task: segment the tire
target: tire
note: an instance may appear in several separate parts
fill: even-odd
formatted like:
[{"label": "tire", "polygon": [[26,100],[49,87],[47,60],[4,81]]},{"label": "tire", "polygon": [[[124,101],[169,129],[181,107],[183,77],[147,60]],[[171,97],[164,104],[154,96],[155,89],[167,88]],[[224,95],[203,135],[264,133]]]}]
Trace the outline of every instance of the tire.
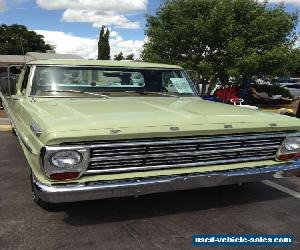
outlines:
[{"label": "tire", "polygon": [[14,127],[13,126],[11,132],[14,136],[18,136],[17,135],[16,131]]},{"label": "tire", "polygon": [[45,210],[50,211],[56,211],[60,208],[60,204],[52,203],[47,202],[40,198],[37,192],[36,191],[34,184],[32,173],[30,174],[30,178],[32,193],[32,200],[39,206]]}]

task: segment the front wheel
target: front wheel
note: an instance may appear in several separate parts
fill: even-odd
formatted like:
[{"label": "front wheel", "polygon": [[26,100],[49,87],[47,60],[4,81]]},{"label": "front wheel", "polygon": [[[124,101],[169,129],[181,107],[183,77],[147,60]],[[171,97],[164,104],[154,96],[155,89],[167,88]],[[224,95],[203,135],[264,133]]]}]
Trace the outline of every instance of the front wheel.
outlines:
[{"label": "front wheel", "polygon": [[36,191],[35,184],[34,186],[34,181],[32,173],[31,172],[30,177],[32,193],[32,200],[38,205],[42,208],[48,211],[54,211],[58,209],[60,205],[61,204],[51,203],[47,202],[42,199],[41,198]]},{"label": "front wheel", "polygon": [[12,125],[11,133],[15,136],[17,136],[17,134],[15,129]]}]

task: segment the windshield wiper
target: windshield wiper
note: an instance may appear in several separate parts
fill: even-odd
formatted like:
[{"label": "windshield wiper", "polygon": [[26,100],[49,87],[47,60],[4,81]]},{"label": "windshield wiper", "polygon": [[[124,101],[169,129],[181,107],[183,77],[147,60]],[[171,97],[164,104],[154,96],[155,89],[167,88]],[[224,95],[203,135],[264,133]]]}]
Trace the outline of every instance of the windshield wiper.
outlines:
[{"label": "windshield wiper", "polygon": [[127,93],[135,93],[143,95],[159,95],[169,97],[173,97],[180,98],[180,96],[171,94],[168,94],[160,92],[143,91],[142,91],[124,91]]},{"label": "windshield wiper", "polygon": [[48,91],[44,91],[42,92],[47,92],[54,93],[52,92],[65,93],[71,93],[86,94],[99,97],[110,99],[110,97],[106,95],[93,93],[91,92],[80,91],[74,90],[50,90]]}]

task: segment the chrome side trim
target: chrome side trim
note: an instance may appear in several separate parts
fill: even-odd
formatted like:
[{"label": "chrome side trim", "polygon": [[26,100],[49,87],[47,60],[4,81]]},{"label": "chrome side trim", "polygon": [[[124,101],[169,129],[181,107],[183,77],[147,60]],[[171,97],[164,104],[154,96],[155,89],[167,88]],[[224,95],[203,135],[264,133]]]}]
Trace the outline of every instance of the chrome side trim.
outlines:
[{"label": "chrome side trim", "polygon": [[100,182],[96,182],[81,184],[75,184],[55,185],[49,186],[37,181],[34,177],[33,181],[35,190],[38,196],[43,200],[50,203],[58,203],[103,199],[115,197],[121,197],[141,195],[181,190],[194,189],[202,187],[208,187],[235,184],[236,183],[253,182],[270,179],[288,177],[296,175],[300,170],[300,161],[295,161],[295,162],[272,166],[262,166],[255,168],[244,168],[244,169],[202,173],[179,176],[162,176],[155,178],[150,178],[130,179],[114,181]]},{"label": "chrome side trim", "polygon": [[[33,151],[31,147],[26,143],[24,139],[20,137],[20,140],[21,142],[28,151],[32,154],[33,154]],[[18,134],[19,133],[15,130],[18,137],[19,137]]]},{"label": "chrome side trim", "polygon": [[28,139],[26,138],[21,137],[18,131],[14,122],[10,117],[9,119],[12,125],[12,130],[13,128],[16,134],[16,136],[19,142],[24,145],[24,146],[28,151],[30,153],[34,155],[36,154],[33,151],[32,147],[27,143]]}]

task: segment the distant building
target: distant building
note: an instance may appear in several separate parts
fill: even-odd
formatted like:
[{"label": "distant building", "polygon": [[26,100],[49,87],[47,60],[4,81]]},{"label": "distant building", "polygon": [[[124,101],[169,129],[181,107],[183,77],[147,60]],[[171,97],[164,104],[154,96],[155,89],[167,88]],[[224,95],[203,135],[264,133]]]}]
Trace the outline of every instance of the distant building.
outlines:
[{"label": "distant building", "polygon": [[28,59],[28,61],[37,60],[57,59],[75,59],[73,60],[80,59],[84,59],[80,56],[71,54],[59,54],[51,52],[50,54],[49,52],[47,53],[30,52],[26,54],[26,59]]},{"label": "distant building", "polygon": [[11,65],[20,65],[25,63],[25,58],[24,56],[16,55],[0,55],[0,67],[4,67],[5,68]]},{"label": "distant building", "polygon": [[26,56],[20,55],[0,55],[0,67],[5,68],[11,65],[22,65],[26,62],[37,60],[57,59],[83,59],[81,56],[69,54],[59,54],[53,53],[53,51],[50,52],[52,53],[46,53],[30,52],[25,55]]}]

